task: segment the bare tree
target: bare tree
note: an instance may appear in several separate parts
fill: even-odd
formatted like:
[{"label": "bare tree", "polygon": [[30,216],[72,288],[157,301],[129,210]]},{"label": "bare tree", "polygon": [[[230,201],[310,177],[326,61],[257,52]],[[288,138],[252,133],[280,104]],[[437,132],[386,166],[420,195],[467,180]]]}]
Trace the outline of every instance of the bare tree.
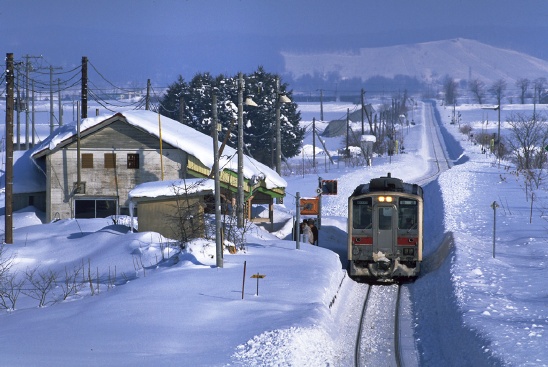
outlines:
[{"label": "bare tree", "polygon": [[519,88],[520,92],[520,100],[521,104],[524,104],[525,102],[525,97],[530,83],[529,79],[525,78],[521,78],[516,81],[516,86]]},{"label": "bare tree", "polygon": [[11,310],[15,310],[16,304],[19,296],[22,290],[24,283],[24,279],[18,279],[17,272],[11,273],[11,272],[4,275],[0,281],[0,308]]},{"label": "bare tree", "polygon": [[5,253],[5,248],[3,244],[1,244],[0,247],[0,280],[9,273],[10,269],[13,264],[13,256],[6,256]]},{"label": "bare tree", "polygon": [[478,79],[471,79],[469,83],[469,88],[470,92],[474,95],[476,99],[479,104],[482,104],[485,96],[485,83],[482,81]]},{"label": "bare tree", "polygon": [[448,104],[453,104],[456,102],[457,92],[457,83],[453,78],[448,75],[444,78],[443,82],[442,87],[445,94],[445,103]]},{"label": "bare tree", "polygon": [[176,197],[175,206],[175,214],[170,218],[175,233],[177,233],[182,247],[186,246],[189,241],[193,239],[205,236],[205,229],[203,219],[200,219],[200,214],[205,205],[196,195],[191,195],[202,182],[195,182],[183,180],[182,185],[173,185],[172,189]]},{"label": "bare tree", "polygon": [[508,122],[511,127],[511,139],[509,139],[509,145],[515,157],[518,170],[542,169],[546,160],[546,156],[543,148],[548,144],[548,129],[545,116],[531,116],[521,113],[513,113],[508,117]]},{"label": "bare tree", "polygon": [[21,293],[24,280],[18,279],[17,272],[12,272],[11,270],[13,263],[14,255],[6,256],[3,243],[0,247],[0,308],[15,310],[16,303],[20,293]]},{"label": "bare tree", "polygon": [[79,281],[79,279],[82,275],[84,271],[83,265],[78,266],[74,266],[72,271],[68,270],[65,266],[65,276],[63,284],[61,285],[62,293],[62,297],[64,301],[70,296],[78,293],[79,290],[83,288],[84,284]]},{"label": "bare tree", "polygon": [[504,79],[500,79],[496,81],[495,81],[489,89],[489,90],[495,97],[499,106],[501,105],[502,98],[504,97],[504,94],[507,87],[507,83]]},{"label": "bare tree", "polygon": [[57,274],[51,270],[41,270],[37,267],[32,269],[27,269],[25,273],[26,278],[29,288],[23,291],[24,294],[39,301],[39,307],[43,307],[56,301],[51,299],[48,300],[50,294],[56,286]]},{"label": "bare tree", "polygon": [[541,95],[545,88],[548,83],[546,78],[544,77],[539,77],[533,81],[534,92],[535,96],[535,102],[538,103],[540,102]]}]

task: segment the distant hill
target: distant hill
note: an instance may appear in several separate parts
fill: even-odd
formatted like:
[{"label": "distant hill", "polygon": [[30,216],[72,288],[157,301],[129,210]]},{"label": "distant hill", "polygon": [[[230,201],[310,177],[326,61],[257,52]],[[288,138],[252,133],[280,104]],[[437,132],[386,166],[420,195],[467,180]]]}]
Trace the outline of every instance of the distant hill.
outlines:
[{"label": "distant hill", "polygon": [[295,78],[307,75],[325,75],[335,72],[339,74],[341,79],[354,78],[360,78],[364,80],[377,76],[392,78],[398,75],[413,77],[424,83],[430,83],[439,81],[447,75],[458,80],[479,79],[489,84],[498,79],[504,79],[510,85],[520,78],[534,79],[548,76],[548,62],[528,55],[511,50],[498,48],[472,40],[460,38],[456,39],[386,47],[370,48],[361,48],[358,52],[340,53],[308,53],[282,52],[285,65],[285,73]]}]

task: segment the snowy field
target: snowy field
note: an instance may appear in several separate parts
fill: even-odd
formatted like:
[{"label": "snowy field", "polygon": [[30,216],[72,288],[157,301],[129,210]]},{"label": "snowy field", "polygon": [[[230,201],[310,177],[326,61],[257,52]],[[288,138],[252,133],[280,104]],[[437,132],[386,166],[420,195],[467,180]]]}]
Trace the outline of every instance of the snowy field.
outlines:
[{"label": "snowy field", "polygon": [[[2,366],[337,366],[349,366],[352,362],[356,309],[360,308],[356,295],[362,286],[345,277],[346,253],[346,200],[357,185],[387,173],[413,183],[427,168],[429,160],[421,104],[413,113],[417,124],[406,131],[406,154],[374,158],[372,167],[345,166],[344,161],[284,177],[289,182],[284,205],[276,205],[275,220],[281,229],[271,234],[254,225],[248,233],[245,249],[235,254],[224,253],[224,268],[215,268],[215,242],[197,241],[180,253],[168,245],[170,241],[154,233],[130,233],[128,228],[106,219],[86,220],[64,220],[42,225],[39,214],[30,208],[14,214],[14,244],[4,246],[4,258],[13,257],[12,270],[21,275],[34,269],[39,274],[58,273],[58,286],[39,308],[40,300],[26,289],[18,298],[15,310],[0,310],[0,358]],[[443,239],[449,234],[455,239],[444,262],[428,268],[409,289],[414,312],[415,336],[422,366],[548,366],[547,334],[548,292],[544,283],[548,275],[547,217],[548,197],[543,187],[534,190],[534,202],[524,189],[524,179],[508,161],[498,162],[450,124],[452,109],[438,106],[450,160],[454,162],[453,168],[425,186],[425,263],[436,256]],[[299,251],[291,240],[291,225],[283,225],[295,215],[295,195],[314,197],[319,178],[339,180],[339,195],[324,198],[319,248],[301,243]],[[475,131],[496,132],[496,113],[472,106],[457,106],[464,123],[469,123]],[[66,297],[64,276],[80,270],[96,280]],[[325,104],[325,120],[342,117],[352,105]],[[303,126],[309,126],[313,117],[319,118],[319,105],[302,104]],[[506,113],[516,109],[532,114],[533,105],[502,106],[502,134],[507,134]],[[308,165],[311,139],[310,132],[306,137],[305,155],[292,160],[291,166]],[[325,139],[330,152],[342,147],[342,138]],[[493,251],[493,201],[499,203],[496,212],[495,257]],[[259,273],[266,276],[258,282],[249,276]],[[536,108],[546,114],[546,105]],[[321,131],[326,124],[317,123]]]}]

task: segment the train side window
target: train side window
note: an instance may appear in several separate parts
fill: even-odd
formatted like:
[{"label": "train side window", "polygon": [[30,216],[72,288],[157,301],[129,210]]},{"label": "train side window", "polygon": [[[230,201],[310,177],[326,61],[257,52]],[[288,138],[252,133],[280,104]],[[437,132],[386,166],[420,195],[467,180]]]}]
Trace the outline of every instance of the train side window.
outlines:
[{"label": "train side window", "polygon": [[366,229],[371,228],[372,224],[372,198],[362,198],[360,199],[353,200],[353,228],[358,229]]}]

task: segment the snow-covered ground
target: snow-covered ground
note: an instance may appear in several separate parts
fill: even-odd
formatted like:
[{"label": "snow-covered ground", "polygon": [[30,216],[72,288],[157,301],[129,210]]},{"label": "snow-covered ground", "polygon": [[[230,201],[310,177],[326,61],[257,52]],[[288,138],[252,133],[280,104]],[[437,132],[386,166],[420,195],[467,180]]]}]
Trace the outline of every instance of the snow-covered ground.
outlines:
[{"label": "snow-covered ground", "polygon": [[[427,170],[429,159],[421,107],[413,111],[416,124],[405,131],[406,154],[374,158],[372,167],[345,166],[344,161],[285,177],[289,186],[284,204],[276,206],[275,222],[284,223],[295,214],[295,194],[314,197],[319,177],[338,180],[338,196],[324,197],[319,248],[301,243],[297,251],[288,224],[272,234],[254,225],[248,233],[245,248],[235,254],[224,253],[224,268],[215,267],[215,242],[197,241],[180,253],[168,246],[169,241],[155,233],[130,233],[128,228],[106,220],[64,220],[43,225],[31,209],[14,214],[14,244],[4,246],[4,258],[13,256],[12,270],[23,274],[37,268],[36,274],[58,273],[58,287],[48,296],[45,307],[38,307],[39,300],[28,296],[30,286],[20,295],[14,311],[0,310],[0,364],[4,366],[142,366],[163,365],[208,366],[351,366],[359,289],[365,285],[355,283],[345,275],[346,254],[346,199],[356,186],[388,172],[411,183]],[[548,366],[546,343],[548,295],[544,282],[548,274],[545,209],[548,205],[548,196],[543,189],[535,190],[533,205],[525,193],[523,177],[505,160],[499,166],[492,155],[481,153],[481,148],[459,133],[457,125],[449,125],[452,111],[441,106],[439,111],[453,168],[425,186],[425,264],[425,273],[408,289],[413,306],[416,339],[422,366],[500,365],[523,366]],[[489,124],[482,123],[487,112],[478,106],[457,107],[465,123],[470,123],[476,131],[496,131],[495,111],[489,111]],[[65,274],[78,273],[78,279],[90,276],[94,281],[62,301]],[[325,104],[325,120],[342,117],[351,105]],[[319,116],[319,105],[305,104],[300,106],[305,126]],[[447,246],[448,256],[439,265],[434,261],[448,232],[454,239],[454,246]],[[342,146],[342,138],[325,139],[330,151]],[[493,252],[493,201],[499,205],[496,211],[495,258]],[[292,166],[306,165],[310,158],[305,155],[292,161]],[[533,106],[510,106],[531,113]],[[258,280],[249,277],[258,273],[266,277]],[[308,133],[306,143],[312,143]]]}]

